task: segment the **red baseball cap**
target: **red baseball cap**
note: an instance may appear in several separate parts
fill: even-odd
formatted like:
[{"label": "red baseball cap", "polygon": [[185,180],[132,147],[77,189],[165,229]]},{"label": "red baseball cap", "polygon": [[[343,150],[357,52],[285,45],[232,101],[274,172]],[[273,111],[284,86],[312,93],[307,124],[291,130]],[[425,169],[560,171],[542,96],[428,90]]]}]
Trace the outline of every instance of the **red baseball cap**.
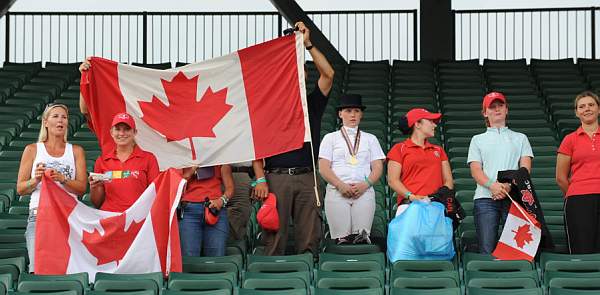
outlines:
[{"label": "red baseball cap", "polygon": [[257,213],[257,220],[259,225],[264,229],[270,231],[278,231],[280,226],[278,213],[276,205],[276,197],[273,193],[269,193],[263,203],[261,207]]},{"label": "red baseball cap", "polygon": [[123,123],[129,126],[130,128],[135,129],[136,127],[135,122],[132,116],[127,113],[123,112],[124,113],[119,113],[115,115],[112,121],[111,127],[113,127],[118,124],[121,123]]},{"label": "red baseball cap", "polygon": [[506,99],[504,95],[502,93],[498,92],[491,92],[484,96],[484,97],[482,105],[484,109],[487,109],[495,100],[499,100],[506,104]]},{"label": "red baseball cap", "polygon": [[210,225],[214,225],[218,222],[219,218],[219,216],[218,215],[214,215],[210,212],[210,208],[209,207],[205,207],[204,217],[205,221],[206,224]]},{"label": "red baseball cap", "polygon": [[434,121],[437,125],[442,115],[439,113],[431,113],[425,109],[421,108],[414,108],[416,109],[411,109],[406,115],[406,117],[408,122],[408,126],[411,127],[418,121],[422,119],[426,119]]}]

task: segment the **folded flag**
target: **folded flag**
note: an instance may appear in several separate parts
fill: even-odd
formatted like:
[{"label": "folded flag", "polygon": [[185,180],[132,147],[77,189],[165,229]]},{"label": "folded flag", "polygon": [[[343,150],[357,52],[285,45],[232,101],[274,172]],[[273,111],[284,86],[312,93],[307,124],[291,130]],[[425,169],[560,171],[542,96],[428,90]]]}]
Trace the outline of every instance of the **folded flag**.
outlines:
[{"label": "folded flag", "polygon": [[533,261],[538,249],[541,238],[541,230],[539,222],[533,216],[528,213],[517,203],[511,199],[511,204],[504,228],[498,243],[492,255],[501,260],[524,260]]},{"label": "folded flag", "polygon": [[35,243],[35,273],[56,275],[83,272],[88,272],[92,281],[97,272],[124,273],[137,273],[162,272],[166,275],[171,271],[180,272],[182,268],[178,225],[175,212],[186,182],[175,169],[169,169],[158,176],[131,207],[124,212],[120,213],[97,210],[82,203],[46,176],[43,177],[36,224]]}]

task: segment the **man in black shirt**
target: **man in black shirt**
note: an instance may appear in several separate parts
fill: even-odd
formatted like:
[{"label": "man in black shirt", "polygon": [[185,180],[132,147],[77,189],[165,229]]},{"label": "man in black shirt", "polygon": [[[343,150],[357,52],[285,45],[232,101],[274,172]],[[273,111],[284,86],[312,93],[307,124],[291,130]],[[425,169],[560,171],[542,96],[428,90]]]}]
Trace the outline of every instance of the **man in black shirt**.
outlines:
[{"label": "man in black shirt", "polygon": [[307,97],[308,111],[313,153],[311,155],[311,142],[305,142],[302,148],[267,158],[265,168],[270,189],[277,197],[277,209],[279,214],[280,228],[278,233],[263,231],[263,239],[266,255],[284,255],[288,239],[288,228],[290,216],[294,224],[294,232],[296,253],[303,253],[309,251],[316,255],[321,237],[321,228],[322,218],[316,197],[314,170],[314,161],[317,157],[319,149],[321,120],[326,107],[329,93],[333,83],[334,70],[325,57],[318,49],[311,44],[309,30],[301,21],[295,24],[303,35],[304,44],[312,58],[320,75],[316,87]]}]

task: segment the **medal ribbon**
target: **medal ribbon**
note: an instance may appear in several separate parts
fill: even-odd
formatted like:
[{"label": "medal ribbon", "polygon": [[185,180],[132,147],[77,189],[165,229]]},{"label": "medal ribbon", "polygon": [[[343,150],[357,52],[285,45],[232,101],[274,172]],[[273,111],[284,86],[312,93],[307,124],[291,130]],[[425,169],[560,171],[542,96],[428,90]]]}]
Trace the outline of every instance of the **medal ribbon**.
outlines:
[{"label": "medal ribbon", "polygon": [[353,158],[355,158],[358,152],[360,141],[360,131],[357,127],[357,134],[352,148],[349,137],[346,131],[343,126],[340,129],[342,135],[347,145],[349,152]]}]

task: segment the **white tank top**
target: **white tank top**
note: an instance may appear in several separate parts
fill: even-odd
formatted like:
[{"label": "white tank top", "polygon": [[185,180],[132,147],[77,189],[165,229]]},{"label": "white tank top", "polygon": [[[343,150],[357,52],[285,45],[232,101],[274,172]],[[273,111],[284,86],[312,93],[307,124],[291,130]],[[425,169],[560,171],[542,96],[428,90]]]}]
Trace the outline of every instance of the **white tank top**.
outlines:
[{"label": "white tank top", "polygon": [[[65,149],[63,156],[57,157],[50,156],[46,151],[44,143],[38,142],[36,145],[37,148],[35,157],[32,168],[31,175],[35,175],[35,169],[38,163],[44,163],[46,168],[52,168],[66,176],[67,179],[75,179],[76,172],[75,161],[72,145],[73,144],[67,143]],[[31,209],[37,208],[39,203],[39,197],[41,189],[41,181],[36,187],[36,189],[31,193],[31,197],[29,207]],[[57,182],[58,185],[62,187],[62,184]]]}]

